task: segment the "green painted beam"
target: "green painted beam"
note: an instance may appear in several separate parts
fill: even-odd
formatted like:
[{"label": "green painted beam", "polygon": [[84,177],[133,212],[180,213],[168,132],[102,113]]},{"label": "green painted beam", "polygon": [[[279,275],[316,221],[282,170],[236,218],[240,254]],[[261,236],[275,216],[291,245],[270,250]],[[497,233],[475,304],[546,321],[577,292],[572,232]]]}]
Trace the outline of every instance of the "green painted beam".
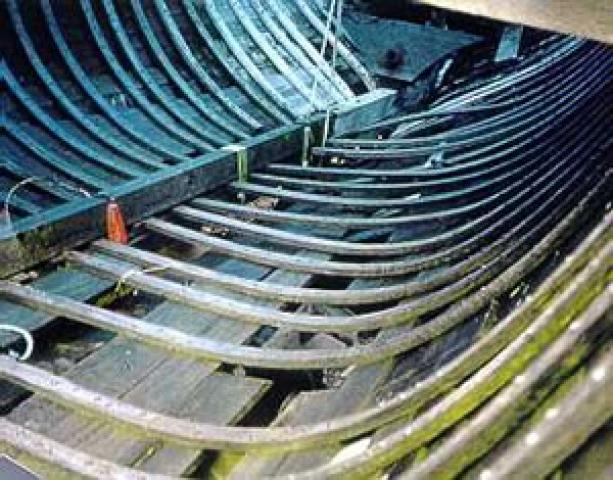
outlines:
[{"label": "green painted beam", "polygon": [[[55,256],[67,248],[71,248],[104,235],[106,198],[101,195],[57,207],[15,224],[15,230],[0,236],[0,278],[4,278]],[[225,150],[220,150],[203,155],[192,160],[126,183],[104,193],[115,198],[121,206],[126,221],[130,224],[169,208],[195,196],[224,184],[236,177],[235,153]],[[269,162],[277,161],[290,156],[298,156],[302,150],[304,125],[293,125],[273,130],[242,143],[247,148],[250,168],[257,168]],[[311,127],[316,131],[322,130],[323,116],[318,116],[310,121]]]}]

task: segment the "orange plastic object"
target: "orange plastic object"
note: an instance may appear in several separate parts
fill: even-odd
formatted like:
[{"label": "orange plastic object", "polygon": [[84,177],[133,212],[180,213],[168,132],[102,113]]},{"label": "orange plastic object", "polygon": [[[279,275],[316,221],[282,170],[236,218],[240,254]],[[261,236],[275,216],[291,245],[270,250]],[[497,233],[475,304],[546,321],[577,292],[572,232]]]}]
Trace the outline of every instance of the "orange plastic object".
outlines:
[{"label": "orange plastic object", "polygon": [[128,244],[128,235],[123,216],[119,204],[112,198],[107,205],[106,212],[106,219],[107,237],[110,241],[122,244]]}]

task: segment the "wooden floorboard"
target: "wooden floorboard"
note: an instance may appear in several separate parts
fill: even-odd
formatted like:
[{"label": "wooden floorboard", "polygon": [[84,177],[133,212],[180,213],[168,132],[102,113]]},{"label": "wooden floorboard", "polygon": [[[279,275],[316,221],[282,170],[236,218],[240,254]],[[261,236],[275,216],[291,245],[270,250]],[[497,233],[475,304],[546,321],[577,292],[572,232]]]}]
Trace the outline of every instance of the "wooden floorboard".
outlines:
[{"label": "wooden floorboard", "polygon": [[[221,424],[231,424],[240,420],[261,397],[270,386],[270,381],[266,380],[216,373],[219,364],[214,362],[199,362],[183,358],[171,357],[165,352],[120,337],[116,338],[73,368],[67,376],[78,383],[101,392],[156,411]],[[86,452],[125,465],[134,465],[143,470],[176,475],[191,471],[196,465],[203,452],[197,449],[182,447],[119,432],[107,424],[67,410],[35,395],[10,413],[10,419]],[[171,302],[163,302],[144,317],[147,321],[215,339],[239,343],[246,341],[258,330],[259,326],[209,316],[199,311]],[[230,259],[225,261],[218,267],[227,272],[240,271],[242,275],[279,284],[304,285],[312,278],[308,275],[282,271],[273,272],[268,268]]]}]

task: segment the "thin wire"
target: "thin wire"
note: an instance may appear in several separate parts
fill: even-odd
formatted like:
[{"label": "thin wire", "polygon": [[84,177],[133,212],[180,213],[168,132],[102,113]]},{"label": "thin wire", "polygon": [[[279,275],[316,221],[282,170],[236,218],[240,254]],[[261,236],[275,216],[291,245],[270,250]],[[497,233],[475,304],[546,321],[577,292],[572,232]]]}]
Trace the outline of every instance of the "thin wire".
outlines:
[{"label": "thin wire", "polygon": [[18,190],[28,184],[35,182],[42,182],[51,185],[57,185],[80,194],[87,198],[92,198],[93,194],[84,188],[52,178],[44,177],[31,176],[20,181],[10,188],[4,200],[2,213],[4,214],[5,220],[5,229],[12,230],[12,219],[10,211],[11,201]]},{"label": "thin wire", "polygon": [[[338,0],[336,7],[336,31],[334,37],[332,56],[332,70],[335,71],[337,59],[339,38],[341,34],[342,23],[343,5],[343,0]],[[329,106],[326,110],[326,116],[324,125],[324,129],[322,137],[322,147],[324,147],[327,141],[329,135],[330,125],[331,110]]]},{"label": "thin wire", "polygon": [[[320,56],[322,62],[326,63],[325,54],[327,47],[329,37],[332,26],[332,21],[334,14],[334,10],[336,6],[336,0],[331,0],[330,6],[328,12],[326,20],[326,28],[324,34],[322,45],[320,49]],[[311,105],[311,110],[313,111],[316,109],[314,104],[315,100],[316,92],[318,84],[318,80],[315,75],[313,82],[310,101]]]},{"label": "thin wire", "polygon": [[3,210],[5,217],[5,222],[7,230],[12,228],[12,223],[10,209],[10,204],[12,197],[16,194],[17,190],[28,184],[38,180],[38,177],[32,176],[22,180],[11,187],[8,192],[4,200],[3,206]]}]

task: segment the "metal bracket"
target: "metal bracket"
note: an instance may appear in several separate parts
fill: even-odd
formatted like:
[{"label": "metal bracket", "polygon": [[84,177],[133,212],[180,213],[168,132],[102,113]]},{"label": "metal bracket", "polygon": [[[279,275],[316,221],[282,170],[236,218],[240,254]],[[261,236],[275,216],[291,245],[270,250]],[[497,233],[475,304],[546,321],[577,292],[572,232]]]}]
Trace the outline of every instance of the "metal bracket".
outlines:
[{"label": "metal bracket", "polygon": [[507,25],[502,32],[495,58],[496,63],[517,59],[520,51],[523,33],[523,27],[519,25]]},{"label": "metal bracket", "polygon": [[236,153],[236,161],[237,179],[239,183],[243,183],[248,181],[249,174],[248,163],[248,156],[247,149],[244,145],[231,144],[226,146],[222,147],[223,150],[232,152]]},{"label": "metal bracket", "polygon": [[301,161],[302,167],[308,167],[311,159],[311,149],[314,142],[314,135],[311,127],[312,126],[308,125],[303,128],[303,140],[301,157]]},{"label": "metal bracket", "polygon": [[321,147],[325,147],[330,134],[331,112],[330,108],[326,112],[326,116],[325,118],[323,132],[322,136]]}]

